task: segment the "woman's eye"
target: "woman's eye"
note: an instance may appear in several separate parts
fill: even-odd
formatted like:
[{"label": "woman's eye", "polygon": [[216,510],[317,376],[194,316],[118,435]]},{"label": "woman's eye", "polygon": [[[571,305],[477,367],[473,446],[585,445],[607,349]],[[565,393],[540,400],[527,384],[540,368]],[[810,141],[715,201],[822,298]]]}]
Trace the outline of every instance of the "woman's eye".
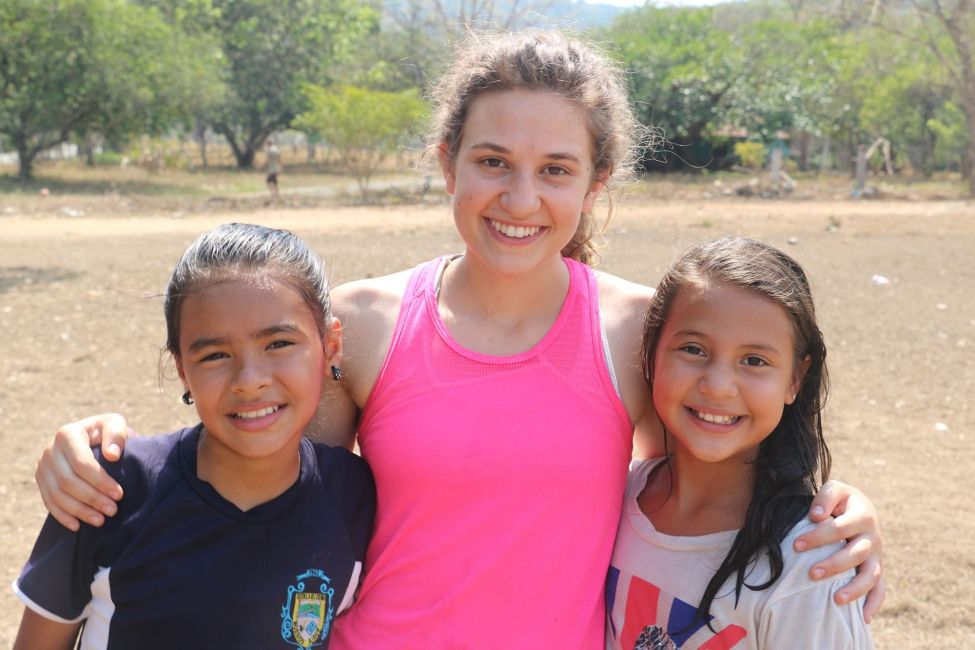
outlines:
[{"label": "woman's eye", "polygon": [[769,365],[767,361],[761,357],[755,356],[748,356],[742,361],[745,365],[753,367],[760,367]]},{"label": "woman's eye", "polygon": [[493,168],[501,168],[505,166],[504,161],[499,158],[492,157],[488,158],[481,159],[481,164],[488,167]]},{"label": "woman's eye", "polygon": [[267,347],[269,349],[280,349],[288,347],[294,345],[294,343],[290,341],[286,340],[278,340],[270,343]]},{"label": "woman's eye", "polygon": [[544,173],[548,175],[557,176],[565,175],[569,173],[565,168],[558,166],[552,165],[544,168]]},{"label": "woman's eye", "polygon": [[224,352],[213,352],[203,356],[200,360],[200,362],[207,362],[214,361],[226,358],[229,356]]},{"label": "woman's eye", "polygon": [[691,344],[687,344],[678,348],[682,351],[692,355],[699,356],[703,356],[706,352],[699,346]]}]

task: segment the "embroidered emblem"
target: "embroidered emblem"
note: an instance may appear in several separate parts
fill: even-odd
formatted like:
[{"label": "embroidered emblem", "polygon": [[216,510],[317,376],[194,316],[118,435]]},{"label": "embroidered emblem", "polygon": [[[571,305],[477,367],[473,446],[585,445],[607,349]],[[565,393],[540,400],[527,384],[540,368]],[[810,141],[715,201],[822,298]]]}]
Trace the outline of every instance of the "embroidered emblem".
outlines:
[{"label": "embroidered emblem", "polygon": [[296,583],[288,587],[287,600],[281,611],[282,624],[281,629],[282,638],[290,644],[300,648],[310,648],[321,645],[327,639],[334,612],[334,589],[330,585],[330,579],[320,569],[310,569],[296,578]]}]

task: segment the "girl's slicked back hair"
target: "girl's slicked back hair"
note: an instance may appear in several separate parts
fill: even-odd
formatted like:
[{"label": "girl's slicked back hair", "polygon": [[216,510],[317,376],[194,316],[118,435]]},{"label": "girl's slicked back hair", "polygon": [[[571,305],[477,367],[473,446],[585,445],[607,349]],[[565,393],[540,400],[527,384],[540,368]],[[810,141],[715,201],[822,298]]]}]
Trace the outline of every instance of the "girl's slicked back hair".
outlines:
[{"label": "girl's slicked back hair", "polygon": [[322,258],[300,238],[289,231],[251,224],[231,223],[222,225],[202,235],[187,248],[172,273],[165,292],[164,308],[167,330],[166,348],[174,357],[179,358],[180,314],[183,302],[189,297],[215,284],[250,277],[271,277],[288,284],[298,292],[313,315],[320,334],[324,335],[331,313],[327,274]]}]

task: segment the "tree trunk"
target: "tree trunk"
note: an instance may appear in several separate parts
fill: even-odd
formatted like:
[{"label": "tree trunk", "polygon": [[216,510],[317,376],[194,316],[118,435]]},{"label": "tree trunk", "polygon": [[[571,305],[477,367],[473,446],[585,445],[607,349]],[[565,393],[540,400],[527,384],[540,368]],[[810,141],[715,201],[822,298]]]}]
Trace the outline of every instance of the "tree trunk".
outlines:
[{"label": "tree trunk", "polygon": [[95,146],[93,137],[90,133],[85,133],[82,138],[82,146],[85,158],[86,167],[95,167],[95,157],[94,150]]},{"label": "tree trunk", "polygon": [[233,130],[223,124],[214,125],[215,132],[222,134],[231,148],[233,154],[239,169],[250,169],[253,164],[253,153],[248,160],[246,149],[242,149],[238,143],[235,134]]},{"label": "tree trunk", "polygon": [[826,173],[831,167],[831,161],[830,140],[829,136],[823,136],[822,149],[821,149],[819,165],[820,173]]},{"label": "tree trunk", "polygon": [[207,149],[207,125],[198,118],[194,120],[194,125],[192,131],[192,138],[198,143],[199,153],[201,160],[201,164],[203,168],[208,168]]},{"label": "tree trunk", "polygon": [[231,145],[235,158],[238,169],[247,170],[253,169],[256,150],[251,147],[240,148],[233,140]]},{"label": "tree trunk", "polygon": [[31,151],[26,141],[18,139],[13,142],[18,153],[19,165],[18,177],[22,180],[29,180],[33,177],[32,168],[33,160],[38,150]]},{"label": "tree trunk", "polygon": [[799,133],[799,140],[800,152],[798,164],[800,171],[804,172],[808,171],[811,152],[812,138],[811,134],[807,131],[804,130]]},{"label": "tree trunk", "polygon": [[962,166],[963,172],[967,178],[969,196],[975,197],[975,106],[971,110],[966,111],[966,115],[969,135],[964,158]]}]

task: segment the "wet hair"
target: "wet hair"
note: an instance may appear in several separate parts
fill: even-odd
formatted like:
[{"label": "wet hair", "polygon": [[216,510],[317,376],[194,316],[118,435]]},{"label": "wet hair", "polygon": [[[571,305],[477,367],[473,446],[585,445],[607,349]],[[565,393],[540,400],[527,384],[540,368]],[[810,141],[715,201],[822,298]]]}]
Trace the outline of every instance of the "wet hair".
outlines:
[{"label": "wet hair", "polygon": [[[721,284],[745,289],[774,302],[785,310],[793,326],[794,360],[797,373],[805,358],[809,361],[793,403],[785,405],[780,423],[760,444],[757,458],[753,460],[754,485],[743,528],[738,533],[729,552],[707,586],[697,611],[698,620],[707,620],[710,606],[722,586],[731,576],[735,575],[735,601],[737,605],[743,586],[755,591],[767,589],[781,576],[784,567],[780,544],[793,526],[804,517],[819,485],[828,479],[832,460],[823,435],[821,414],[828,392],[825,343],[817,322],[809,283],[801,266],[791,257],[769,245],[749,238],[728,237],[690,248],[672,265],[659,284],[646,316],[643,339],[644,375],[649,385],[653,386],[656,356],[662,328],[682,287]],[[771,572],[768,581],[757,585],[745,584],[749,571],[762,554],[767,555]]]},{"label": "wet hair", "polygon": [[[579,108],[585,117],[587,129],[591,137],[594,176],[608,185],[610,178],[625,179],[632,175],[643,146],[645,129],[639,125],[630,106],[621,69],[593,46],[555,31],[530,30],[516,33],[472,35],[458,50],[451,66],[430,92],[435,107],[428,143],[431,148],[445,146],[448,161],[453,164],[457,155],[467,117],[474,102],[484,94],[515,90],[554,92]],[[593,239],[607,224],[614,208],[608,191],[609,202],[606,219],[602,227],[597,228],[592,214],[583,214],[577,232],[561,253],[589,265],[598,260]]]},{"label": "wet hair", "polygon": [[164,298],[164,309],[167,331],[166,348],[176,359],[180,358],[179,340],[181,307],[186,299],[216,284],[244,278],[274,278],[291,286],[302,298],[312,314],[320,335],[324,335],[331,315],[327,276],[324,261],[300,238],[288,231],[250,224],[231,223],[222,225],[202,235],[188,247],[174,269],[167,286]]}]

